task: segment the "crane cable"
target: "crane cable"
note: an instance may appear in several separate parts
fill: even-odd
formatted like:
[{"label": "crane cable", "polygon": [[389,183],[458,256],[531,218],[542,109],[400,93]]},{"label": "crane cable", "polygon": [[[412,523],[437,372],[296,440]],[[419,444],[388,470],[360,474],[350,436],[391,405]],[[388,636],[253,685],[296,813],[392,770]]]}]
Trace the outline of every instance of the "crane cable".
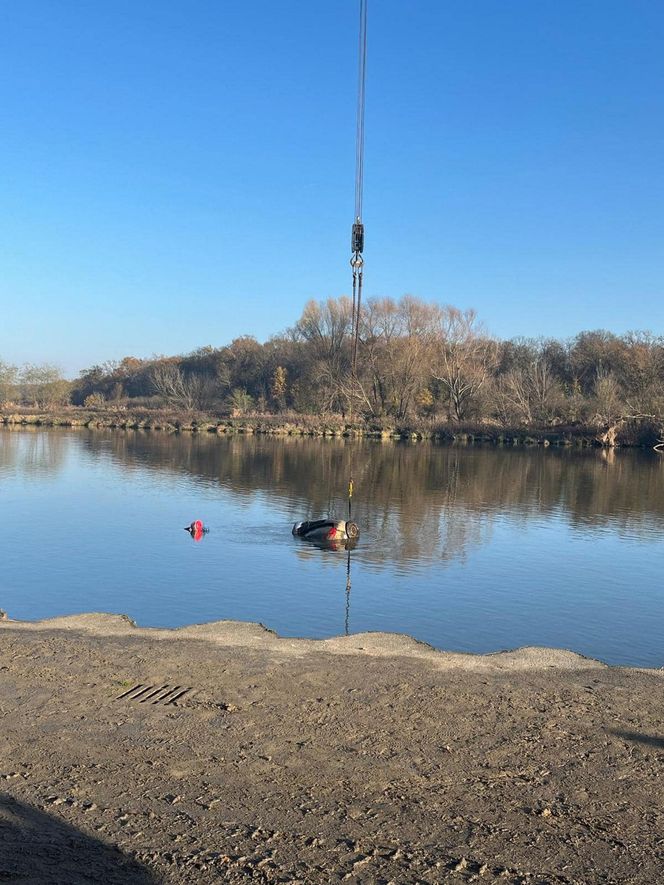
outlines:
[{"label": "crane cable", "polygon": [[360,0],[360,9],[358,83],[356,136],[355,214],[352,227],[351,244],[352,256],[350,262],[353,274],[352,350],[352,371],[355,378],[357,366],[357,353],[363,277],[364,226],[362,220],[364,164],[364,133],[367,35],[367,0]]},{"label": "crane cable", "polygon": [[[359,47],[356,142],[355,210],[351,236],[352,300],[351,334],[352,348],[352,361],[351,379],[354,384],[357,379],[357,359],[363,278],[364,227],[362,217],[364,162],[364,127],[367,37],[367,0],[360,0]],[[348,520],[351,521],[352,511],[353,479],[353,465],[351,452],[350,476],[348,488]],[[352,390],[349,413],[352,420]]]}]

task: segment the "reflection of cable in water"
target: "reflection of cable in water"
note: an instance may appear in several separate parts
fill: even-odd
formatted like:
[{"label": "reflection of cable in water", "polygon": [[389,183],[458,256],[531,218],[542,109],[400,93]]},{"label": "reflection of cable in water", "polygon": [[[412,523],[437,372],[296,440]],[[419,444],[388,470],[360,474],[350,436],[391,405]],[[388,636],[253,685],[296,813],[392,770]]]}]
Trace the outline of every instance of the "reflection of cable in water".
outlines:
[{"label": "reflection of cable in water", "polygon": [[351,548],[349,545],[348,550],[346,576],[346,588],[345,592],[346,596],[345,615],[345,636],[349,635],[350,599],[351,589]]}]

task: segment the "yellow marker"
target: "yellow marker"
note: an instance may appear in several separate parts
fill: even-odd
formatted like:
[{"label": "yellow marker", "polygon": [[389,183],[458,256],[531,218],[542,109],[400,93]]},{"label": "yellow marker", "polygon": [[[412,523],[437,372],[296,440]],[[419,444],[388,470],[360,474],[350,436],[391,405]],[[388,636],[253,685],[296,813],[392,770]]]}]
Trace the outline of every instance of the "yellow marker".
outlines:
[{"label": "yellow marker", "polygon": [[352,498],[353,492],[353,480],[350,480],[349,483],[348,490],[348,494],[349,498]]}]

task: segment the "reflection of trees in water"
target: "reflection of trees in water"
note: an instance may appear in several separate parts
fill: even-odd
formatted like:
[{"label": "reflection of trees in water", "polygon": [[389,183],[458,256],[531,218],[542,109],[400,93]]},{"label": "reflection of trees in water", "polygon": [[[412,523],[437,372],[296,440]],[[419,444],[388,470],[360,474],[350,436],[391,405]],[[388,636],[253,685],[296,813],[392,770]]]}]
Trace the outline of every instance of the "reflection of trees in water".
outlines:
[{"label": "reflection of trees in water", "polygon": [[258,493],[286,500],[295,519],[331,513],[342,519],[346,513],[345,493],[352,460],[356,491],[353,508],[365,535],[378,543],[364,546],[363,560],[376,562],[461,557],[471,547],[485,543],[498,512],[525,523],[536,516],[559,514],[578,526],[607,526],[637,534],[664,523],[664,470],[656,457],[637,452],[618,452],[608,460],[604,452],[563,449],[504,450],[293,437],[266,438],[253,436],[175,435],[107,431],[76,438],[91,455],[106,454],[125,468],[189,475],[209,483],[219,484],[235,497],[246,498]]},{"label": "reflection of trees in water", "polygon": [[4,429],[0,430],[0,473],[10,470],[30,478],[55,475],[63,466],[69,442],[69,436],[66,432],[42,430],[37,428],[25,428],[20,430]]}]

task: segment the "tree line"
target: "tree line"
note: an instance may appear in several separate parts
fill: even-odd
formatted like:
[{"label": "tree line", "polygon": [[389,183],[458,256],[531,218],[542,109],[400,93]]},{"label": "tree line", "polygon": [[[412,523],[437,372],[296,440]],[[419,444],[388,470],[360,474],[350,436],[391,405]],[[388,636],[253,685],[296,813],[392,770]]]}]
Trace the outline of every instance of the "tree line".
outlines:
[{"label": "tree line", "polygon": [[0,361],[0,402],[46,409],[68,403],[91,408],[153,407],[236,415],[288,413],[303,414],[340,414],[357,420],[403,423],[428,419],[458,423],[490,422],[504,426],[609,425],[625,415],[652,416],[659,420],[664,414],[664,338],[645,331],[618,335],[602,330],[583,332],[567,342],[549,338],[500,340],[486,333],[474,311],[432,304],[407,295],[398,301],[388,298],[366,300],[361,311],[357,372],[352,373],[351,302],[347,297],[308,302],[295,326],[261,344],[250,336],[239,337],[223,347],[206,346],[186,355],[145,359],[130,357],[93,366],[68,383],[53,366],[14,367]]}]

